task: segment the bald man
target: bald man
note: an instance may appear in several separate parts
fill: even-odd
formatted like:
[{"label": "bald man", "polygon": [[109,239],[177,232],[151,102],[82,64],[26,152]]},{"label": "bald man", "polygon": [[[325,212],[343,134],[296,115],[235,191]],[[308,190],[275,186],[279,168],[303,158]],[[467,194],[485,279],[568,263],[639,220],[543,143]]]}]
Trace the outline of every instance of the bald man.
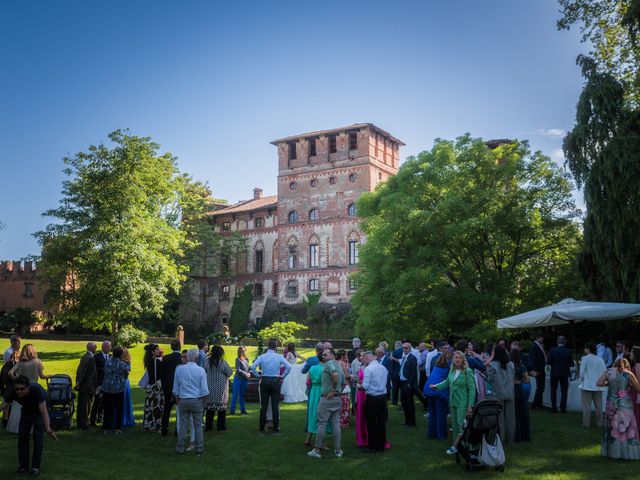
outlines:
[{"label": "bald man", "polygon": [[78,392],[78,398],[77,421],[78,428],[85,430],[89,430],[89,416],[91,405],[97,385],[97,370],[94,355],[97,349],[97,345],[93,341],[86,344],[86,352],[82,357],[76,372],[76,386],[75,388]]}]

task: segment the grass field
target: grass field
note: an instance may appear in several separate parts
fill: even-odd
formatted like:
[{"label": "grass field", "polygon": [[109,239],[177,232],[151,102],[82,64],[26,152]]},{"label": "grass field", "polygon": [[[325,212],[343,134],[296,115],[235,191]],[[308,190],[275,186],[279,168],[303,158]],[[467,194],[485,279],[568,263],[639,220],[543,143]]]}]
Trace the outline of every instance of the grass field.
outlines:
[{"label": "grass field", "polygon": [[[73,430],[60,432],[57,443],[46,437],[41,477],[59,480],[72,479],[148,479],[160,477],[176,479],[218,477],[229,479],[315,479],[328,477],[346,479],[383,479],[407,477],[447,479],[465,478],[572,479],[604,479],[637,478],[640,463],[608,460],[599,456],[600,429],[580,429],[579,414],[556,415],[537,411],[532,412],[532,442],[507,447],[505,473],[486,471],[468,473],[443,452],[450,445],[446,442],[425,439],[427,419],[419,415],[418,427],[410,430],[400,425],[403,420],[402,412],[391,405],[387,432],[393,447],[382,455],[365,455],[355,447],[355,434],[353,426],[343,431],[344,458],[339,459],[327,454],[322,460],[307,458],[304,443],[305,404],[283,405],[281,416],[282,436],[258,433],[258,405],[251,402],[248,406],[249,415],[229,417],[226,432],[208,432],[205,436],[205,454],[200,457],[189,455],[179,457],[174,454],[175,438],[144,433],[139,426],[127,429],[122,436],[106,436],[98,429],[86,432]],[[83,342],[59,342],[36,340],[35,344],[45,364],[45,373],[67,373],[73,377],[77,363],[84,349]],[[13,478],[12,472],[17,468],[17,437],[2,430],[0,434],[0,479]],[[132,349],[133,366],[130,382],[135,386],[142,373],[142,346]],[[143,391],[133,386],[134,409],[137,420],[142,417]],[[235,347],[229,347],[225,350],[229,361],[235,357]],[[5,348],[9,343],[3,339],[0,347]]]}]

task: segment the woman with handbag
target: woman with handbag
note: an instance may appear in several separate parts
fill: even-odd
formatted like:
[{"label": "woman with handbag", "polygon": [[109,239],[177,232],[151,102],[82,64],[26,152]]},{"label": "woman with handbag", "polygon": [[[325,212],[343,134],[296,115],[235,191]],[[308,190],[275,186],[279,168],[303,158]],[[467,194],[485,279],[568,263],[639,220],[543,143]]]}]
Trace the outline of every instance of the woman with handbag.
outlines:
[{"label": "woman with handbag", "polygon": [[161,432],[162,418],[164,410],[164,397],[161,383],[162,373],[162,368],[161,351],[158,345],[152,343],[145,346],[144,364],[146,369],[145,374],[147,378],[143,377],[140,382],[139,385],[146,390],[144,406],[144,412],[143,427],[145,431],[156,432]]}]

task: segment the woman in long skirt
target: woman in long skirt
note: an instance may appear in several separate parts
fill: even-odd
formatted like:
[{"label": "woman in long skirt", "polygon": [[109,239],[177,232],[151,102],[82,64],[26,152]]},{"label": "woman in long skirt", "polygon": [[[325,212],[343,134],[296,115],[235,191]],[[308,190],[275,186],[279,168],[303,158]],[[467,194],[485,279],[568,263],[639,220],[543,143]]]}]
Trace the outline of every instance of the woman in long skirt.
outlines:
[{"label": "woman in long skirt", "polygon": [[161,432],[162,417],[164,410],[164,397],[161,383],[162,369],[161,351],[158,345],[154,344],[149,344],[144,347],[145,351],[144,363],[148,378],[148,383],[146,387],[144,410],[143,427],[145,431],[156,432]]},{"label": "woman in long skirt", "polygon": [[[365,413],[366,390],[358,389],[356,393],[356,413],[355,417],[356,437],[356,445],[359,447],[368,447],[368,438]],[[358,382],[361,386],[364,376],[364,372],[363,367],[359,368],[357,374]]]}]

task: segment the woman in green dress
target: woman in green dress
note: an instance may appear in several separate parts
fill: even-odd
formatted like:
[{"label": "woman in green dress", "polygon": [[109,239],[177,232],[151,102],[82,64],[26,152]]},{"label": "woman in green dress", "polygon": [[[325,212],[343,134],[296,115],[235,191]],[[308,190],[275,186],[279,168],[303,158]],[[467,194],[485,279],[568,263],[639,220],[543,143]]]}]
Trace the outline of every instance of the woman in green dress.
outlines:
[{"label": "woman in green dress", "polygon": [[614,459],[640,460],[640,449],[639,436],[630,393],[632,388],[640,392],[640,384],[635,376],[631,371],[629,361],[625,358],[620,358],[614,362],[613,367],[604,372],[598,379],[596,385],[608,387],[604,427],[604,436],[601,448],[601,455]]},{"label": "woman in green dress", "polygon": [[467,416],[471,414],[475,402],[476,394],[476,388],[473,370],[469,366],[465,355],[460,351],[456,351],[453,355],[450,371],[447,379],[437,384],[431,384],[429,388],[441,390],[448,388],[450,392],[449,397],[450,414],[453,433],[453,445],[447,450],[447,454],[453,454],[457,453],[457,446],[461,434],[463,430],[463,423]]},{"label": "woman in green dress", "polygon": [[[308,375],[311,382],[311,387],[308,399],[308,413],[307,436],[305,441],[305,445],[312,446],[312,435],[317,433],[317,410],[321,395],[321,381],[324,364],[322,361],[320,364],[312,366],[308,371]],[[332,429],[331,425],[327,425],[326,433],[331,433]]]}]

